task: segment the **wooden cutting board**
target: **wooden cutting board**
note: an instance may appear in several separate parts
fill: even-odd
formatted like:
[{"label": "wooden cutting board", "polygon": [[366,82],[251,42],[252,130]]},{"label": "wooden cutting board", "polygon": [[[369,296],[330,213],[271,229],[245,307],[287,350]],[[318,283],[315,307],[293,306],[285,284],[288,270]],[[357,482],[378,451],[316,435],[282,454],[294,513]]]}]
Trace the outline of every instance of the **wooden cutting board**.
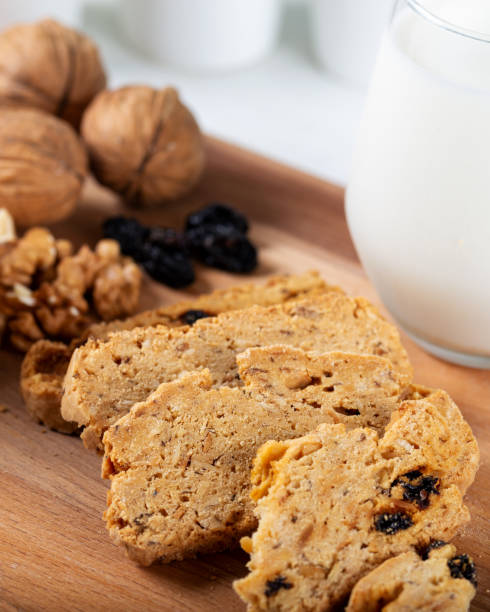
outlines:
[{"label": "wooden cutting board", "polygon": [[[241,552],[212,555],[190,561],[141,569],[125,558],[123,551],[110,542],[102,520],[107,484],[99,478],[101,458],[85,450],[77,437],[60,435],[30,421],[18,392],[20,355],[0,350],[0,403],[8,409],[0,414],[0,610],[165,611],[226,611],[245,610],[230,586],[234,578],[245,575],[247,555]],[[260,267],[251,278],[261,280],[272,274],[318,268],[329,282],[342,285],[349,293],[362,295],[379,302],[358,261],[343,216],[343,189],[212,139],[208,139],[209,165],[200,187],[188,198],[165,208],[137,214],[143,220],[164,225],[181,225],[186,212],[213,200],[229,202],[246,212],[252,222],[252,236],[260,249]],[[490,466],[490,373],[451,365],[432,357],[404,338],[419,383],[445,388],[457,402],[478,437],[482,454],[481,469],[466,498],[473,520],[457,540],[458,547],[473,556],[479,572],[479,588],[472,610],[490,610]],[[57,236],[68,236],[78,244],[85,242],[93,245],[100,236],[101,221],[110,214],[123,211],[123,206],[104,189],[88,184],[82,205],[71,219],[52,227]],[[195,294],[251,280],[200,267],[195,285],[187,292],[176,292],[146,280],[143,290],[142,308],[171,302]]]}]

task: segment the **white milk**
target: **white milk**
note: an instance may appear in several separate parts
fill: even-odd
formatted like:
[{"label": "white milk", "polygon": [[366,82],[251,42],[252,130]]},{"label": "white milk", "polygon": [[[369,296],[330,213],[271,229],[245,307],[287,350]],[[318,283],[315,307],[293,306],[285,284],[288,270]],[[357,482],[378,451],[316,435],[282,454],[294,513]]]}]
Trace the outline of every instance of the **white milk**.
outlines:
[{"label": "white milk", "polygon": [[[371,86],[346,201],[349,226],[364,266],[387,307],[405,330],[419,339],[457,352],[475,355],[482,359],[459,361],[490,367],[490,44],[445,31],[423,19],[409,8],[404,8],[396,17],[383,42]],[[431,2],[435,11],[464,26],[490,32],[490,1],[461,0],[457,2]],[[432,351],[444,356],[449,355],[432,346]],[[469,12],[461,14],[461,7],[466,7]]]}]

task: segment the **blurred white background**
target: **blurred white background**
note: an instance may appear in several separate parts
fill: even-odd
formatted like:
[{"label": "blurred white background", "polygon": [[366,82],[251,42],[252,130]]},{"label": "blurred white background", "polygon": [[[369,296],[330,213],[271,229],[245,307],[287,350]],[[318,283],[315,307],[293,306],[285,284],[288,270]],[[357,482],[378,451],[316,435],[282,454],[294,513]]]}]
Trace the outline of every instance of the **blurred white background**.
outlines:
[{"label": "blurred white background", "polygon": [[[283,3],[277,44],[267,56],[249,67],[216,73],[185,70],[147,56],[133,45],[122,27],[122,0],[18,0],[0,3],[0,27],[18,18],[34,18],[51,13],[71,22],[91,35],[99,45],[109,76],[109,85],[113,87],[130,83],[145,83],[158,87],[171,84],[178,88],[184,101],[191,107],[205,131],[326,179],[345,184],[348,178],[356,131],[361,115],[366,87],[327,70],[329,50],[317,46],[317,54],[313,53],[312,29],[317,40],[322,40],[322,32],[316,21],[313,29],[311,25],[308,0],[278,0]],[[343,19],[351,18],[350,29],[345,36],[327,15],[327,23],[337,36],[336,44],[342,54],[352,57],[365,55],[366,37],[376,40],[382,27],[379,23],[366,22],[358,7],[389,5],[392,0],[311,0],[325,12],[326,5],[337,5]],[[152,0],[125,0],[144,12]],[[387,19],[387,9],[382,7],[378,22]],[[352,5],[346,13],[346,2]],[[321,64],[316,57],[323,55]]]}]

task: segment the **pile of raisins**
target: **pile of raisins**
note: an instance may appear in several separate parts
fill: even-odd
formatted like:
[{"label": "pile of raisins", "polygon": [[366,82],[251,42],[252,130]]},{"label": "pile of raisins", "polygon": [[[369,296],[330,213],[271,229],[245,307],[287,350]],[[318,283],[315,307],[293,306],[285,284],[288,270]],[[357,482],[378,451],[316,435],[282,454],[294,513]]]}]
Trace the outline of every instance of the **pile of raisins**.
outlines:
[{"label": "pile of raisins", "polygon": [[182,233],[170,228],[144,226],[135,219],[120,216],[107,219],[103,225],[104,236],[118,241],[123,253],[130,256],[142,266],[153,279],[175,288],[185,287],[194,281],[195,276],[192,258],[210,266],[236,273],[249,273],[257,266],[257,249],[246,236],[249,226],[245,216],[231,207],[223,204],[213,203],[189,215]]}]

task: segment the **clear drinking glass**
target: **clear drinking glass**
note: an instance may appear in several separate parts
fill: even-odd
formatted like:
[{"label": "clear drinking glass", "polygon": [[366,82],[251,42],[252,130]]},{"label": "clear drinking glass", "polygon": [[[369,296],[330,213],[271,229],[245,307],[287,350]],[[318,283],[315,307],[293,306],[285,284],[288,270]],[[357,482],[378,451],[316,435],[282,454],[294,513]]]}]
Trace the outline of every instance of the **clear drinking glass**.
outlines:
[{"label": "clear drinking glass", "polygon": [[476,367],[490,368],[490,2],[486,0],[400,0],[396,4],[390,25],[385,34],[371,84],[346,197],[346,210],[349,226],[360,257],[383,301],[401,327],[427,350],[447,360]]}]

